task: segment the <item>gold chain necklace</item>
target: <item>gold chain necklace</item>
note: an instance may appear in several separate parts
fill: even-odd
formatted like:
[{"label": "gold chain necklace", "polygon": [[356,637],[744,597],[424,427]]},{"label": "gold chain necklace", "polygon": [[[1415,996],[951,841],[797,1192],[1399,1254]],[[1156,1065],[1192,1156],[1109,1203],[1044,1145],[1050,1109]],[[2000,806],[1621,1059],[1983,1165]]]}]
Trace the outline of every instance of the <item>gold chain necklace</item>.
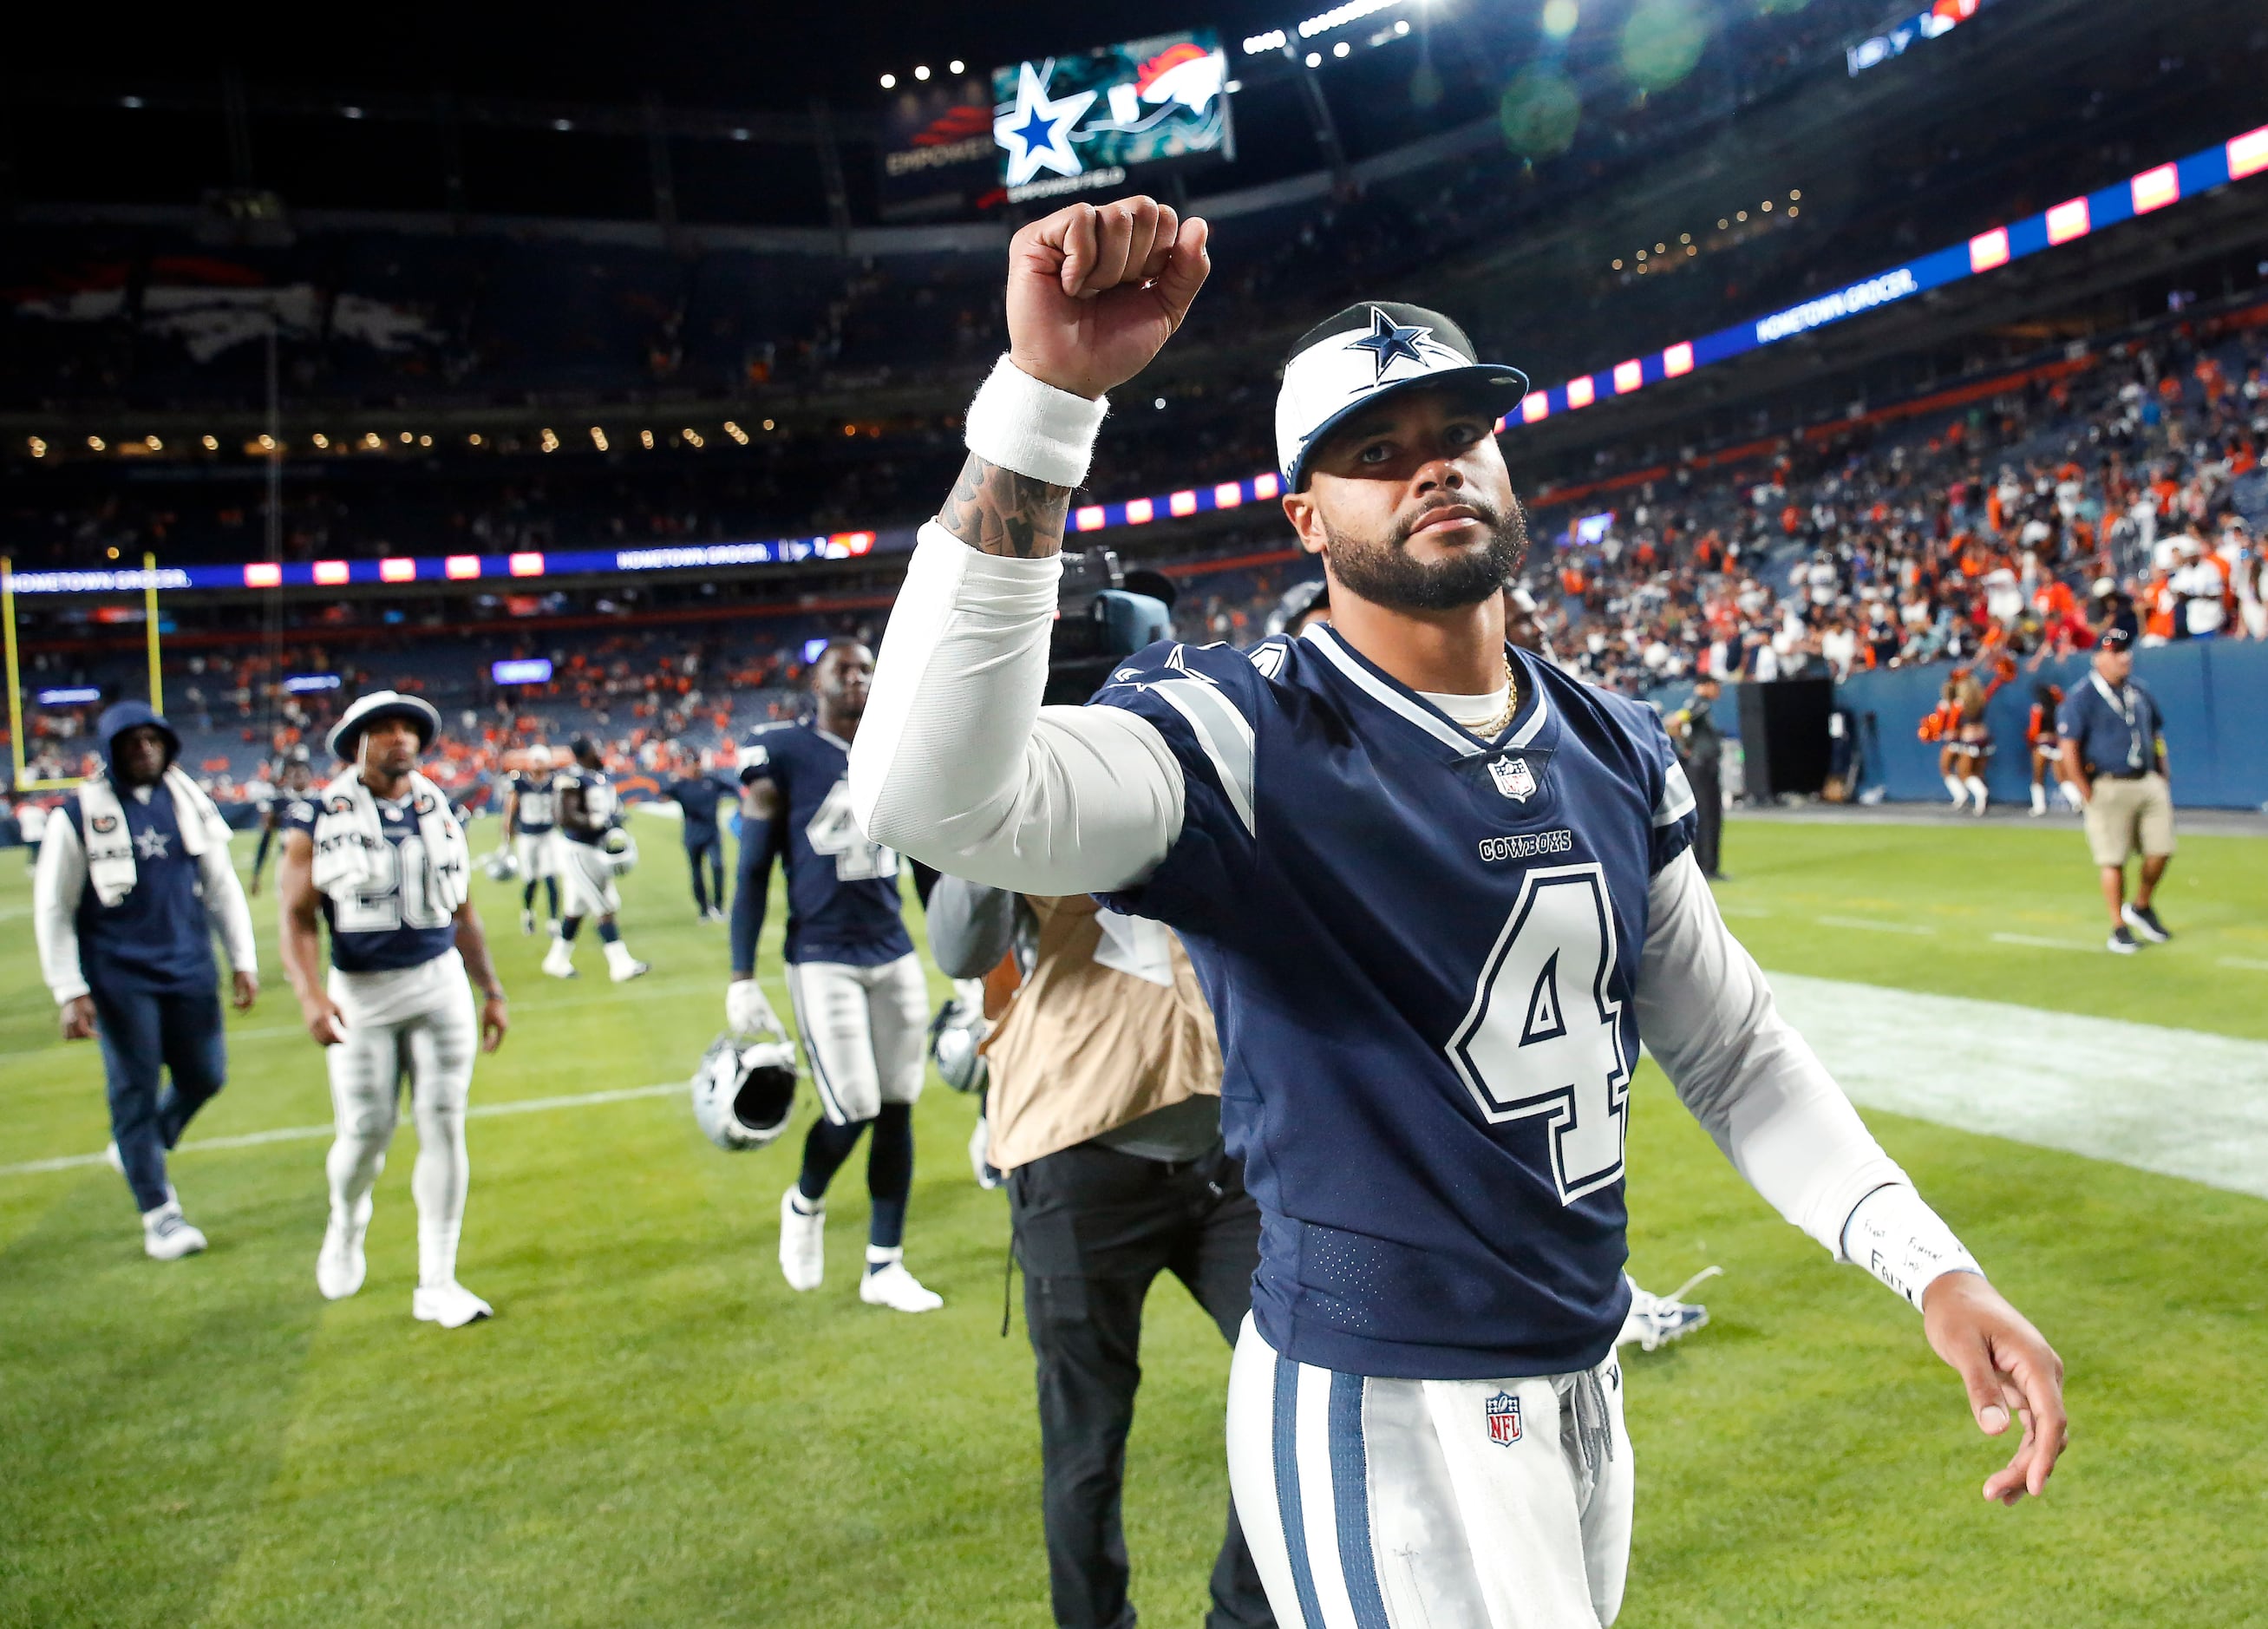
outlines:
[{"label": "gold chain necklace", "polygon": [[1507,728],[1518,711],[1520,700],[1513,667],[1507,652],[1504,658],[1504,672],[1506,692],[1506,702],[1502,711],[1477,733],[1483,740],[1492,741]]}]

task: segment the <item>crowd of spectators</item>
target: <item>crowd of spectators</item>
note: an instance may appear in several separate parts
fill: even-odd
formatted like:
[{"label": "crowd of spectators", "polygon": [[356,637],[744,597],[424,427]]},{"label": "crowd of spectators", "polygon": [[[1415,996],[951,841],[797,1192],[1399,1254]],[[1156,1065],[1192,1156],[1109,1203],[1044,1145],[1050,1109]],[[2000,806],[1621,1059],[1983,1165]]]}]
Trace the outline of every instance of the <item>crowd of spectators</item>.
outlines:
[{"label": "crowd of spectators", "polygon": [[2146,645],[2196,638],[2268,638],[2258,527],[2268,519],[2268,480],[2257,465],[2268,432],[2268,352],[2256,327],[2211,335],[2180,330],[2138,343],[1907,428],[1864,423],[1783,443],[1757,463],[1706,471],[1690,466],[1598,499],[1624,505],[1567,517],[1554,536],[1538,538],[1529,570],[1545,632],[1565,661],[1594,682],[1636,693],[1695,674],[1764,680],[1942,661],[1965,668],[2088,648],[2112,620],[2130,621]]}]

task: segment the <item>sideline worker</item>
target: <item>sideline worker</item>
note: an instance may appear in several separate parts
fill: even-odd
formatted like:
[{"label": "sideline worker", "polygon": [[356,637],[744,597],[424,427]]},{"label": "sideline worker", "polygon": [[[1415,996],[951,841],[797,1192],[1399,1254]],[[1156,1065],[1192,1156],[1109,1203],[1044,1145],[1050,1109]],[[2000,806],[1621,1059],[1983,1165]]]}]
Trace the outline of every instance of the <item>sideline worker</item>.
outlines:
[{"label": "sideline worker", "polygon": [[181,744],[166,719],[142,703],[124,702],[105,710],[96,729],[109,770],[85,782],[49,822],[34,881],[34,925],[44,977],[60,1009],[64,1040],[99,1039],[104,1062],[113,1133],[108,1160],[125,1176],[142,1214],[145,1253],[154,1259],[173,1260],[205,1249],[205,1235],[186,1220],[166,1173],[166,1157],[195,1113],[225,1085],[225,1060],[211,931],[218,928],[232,969],[232,1005],[248,1011],[258,991],[256,956],[247,901],[229,859],[229,829],[210,799],[175,763]]},{"label": "sideline worker", "polygon": [[[1121,1511],[1125,1444],[1138,1384],[1141,1315],[1149,1286],[1161,1270],[1178,1277],[1233,1347],[1248,1310],[1258,1257],[1259,1213],[1222,1141],[1219,1097],[1222,1064],[1214,1022],[1180,941],[1159,923],[1104,910],[1089,896],[1029,897],[945,876],[929,898],[928,924],[937,963],[952,977],[982,977],[1020,940],[1030,951],[1030,972],[984,1042],[990,1164],[1006,1171],[1016,1252],[1026,1271],[1026,1320],[1036,1361],[1043,1468],[1043,1516],[1055,1621],[1064,1629],[1124,1629],[1135,1622]],[[1211,1579],[1207,1629],[1255,1629],[1275,1622],[1233,1506]]]},{"label": "sideline worker", "polygon": [[[2162,944],[2171,937],[2153,908],[2154,894],[2176,849],[2173,808],[2167,778],[2161,711],[2147,689],[2132,679],[2133,634],[2115,624],[2105,632],[2097,647],[2088,681],[2073,686],[2058,711],[2057,724],[2066,779],[2080,788],[2084,805],[2084,826],[2112,924],[2107,947],[2114,954],[2132,955],[2139,940]],[[2134,900],[2124,900],[2125,861],[2138,849],[2142,858]]]}]

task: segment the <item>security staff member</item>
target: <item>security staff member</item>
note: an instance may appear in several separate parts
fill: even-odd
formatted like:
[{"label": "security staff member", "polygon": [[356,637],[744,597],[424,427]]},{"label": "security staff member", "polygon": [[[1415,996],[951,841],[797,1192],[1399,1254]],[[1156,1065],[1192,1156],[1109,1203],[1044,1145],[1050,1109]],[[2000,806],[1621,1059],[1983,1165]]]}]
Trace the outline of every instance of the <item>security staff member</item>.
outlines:
[{"label": "security staff member", "polygon": [[166,1173],[166,1157],[199,1108],[224,1087],[225,1061],[211,933],[221,932],[232,966],[233,1006],[248,1011],[258,993],[256,959],[248,904],[229,859],[228,829],[209,798],[175,763],[181,744],[167,721],[144,704],[129,702],[107,708],[96,726],[108,770],[87,781],[51,821],[34,881],[34,925],[44,977],[58,1006],[66,1041],[98,1038],[103,1056],[114,1139],[108,1158],[127,1179],[142,1215],[145,1254],[171,1261],[205,1249],[205,1235],[186,1220]]},{"label": "security staff member", "polygon": [[[1174,1272],[1233,1345],[1248,1310],[1258,1254],[1259,1213],[1221,1139],[1219,1096],[1222,1064],[1213,1021],[1181,943],[1160,924],[1102,910],[1091,897],[1025,897],[946,877],[939,880],[927,905],[932,951],[952,977],[982,977],[1021,939],[1031,970],[984,1042],[990,1163],[1007,1172],[1016,1254],[1026,1270],[1026,1322],[1036,1360],[1043,1472],[1042,1508],[1055,1621],[1066,1629],[1123,1629],[1135,1621],[1121,1513],[1125,1446],[1138,1383],[1141,1314],[1148,1287],[1161,1270]],[[1246,1629],[1275,1622],[1233,1507],[1211,1578],[1208,1629]]]},{"label": "security staff member", "polygon": [[[2088,681],[2074,685],[2059,709],[2057,722],[2065,778],[2081,791],[2084,828],[2099,874],[2112,927],[2107,947],[2113,954],[2132,955],[2140,940],[2160,944],[2170,938],[2151,903],[2176,847],[2173,810],[2167,778],[2161,711],[2149,690],[2132,679],[2133,634],[2115,623],[2102,636]],[[2137,849],[2142,856],[2134,901],[2125,902],[2125,862]]]},{"label": "security staff member", "polygon": [[1720,771],[1724,736],[1713,721],[1712,708],[1721,691],[1715,677],[1705,675],[1697,679],[1689,704],[1668,721],[1695,798],[1697,830],[1693,847],[1696,861],[1705,877],[1712,881],[1725,881],[1719,864],[1723,807]]}]

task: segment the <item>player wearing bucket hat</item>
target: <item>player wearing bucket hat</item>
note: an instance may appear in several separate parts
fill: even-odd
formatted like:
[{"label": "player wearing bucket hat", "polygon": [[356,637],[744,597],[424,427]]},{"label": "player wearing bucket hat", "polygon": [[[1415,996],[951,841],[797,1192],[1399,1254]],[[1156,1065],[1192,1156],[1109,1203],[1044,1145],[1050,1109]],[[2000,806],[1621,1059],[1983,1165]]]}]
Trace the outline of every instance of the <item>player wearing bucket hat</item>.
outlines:
[{"label": "player wearing bucket hat", "polygon": [[[331,1213],[314,1268],[318,1290],[328,1300],[353,1295],[364,1286],[374,1184],[397,1127],[399,1087],[406,1066],[419,1147],[410,1186],[417,1213],[418,1272],[412,1316],[453,1330],[490,1316],[490,1305],[459,1283],[455,1268],[469,1176],[464,1124],[476,1052],[495,1050],[509,1026],[505,1000],[468,888],[469,856],[462,829],[443,791],[416,768],[439,733],[439,714],[422,698],[379,689],[356,699],[328,733],[327,745],[346,767],[287,814],[278,883],[282,902],[280,950],[310,1034],[324,1050],[337,1135],[327,1160]],[[322,968],[321,934],[328,926],[330,968]],[[484,997],[477,1014],[468,979]]]},{"label": "player wearing bucket hat", "polygon": [[409,722],[416,733],[418,752],[429,750],[440,730],[441,720],[437,709],[423,698],[383,689],[359,697],[333,726],[327,737],[327,748],[343,763],[356,760],[365,731],[379,719],[399,718]]},{"label": "player wearing bucket hat", "polygon": [[1349,310],[1304,338],[1287,364],[1276,419],[1285,518],[1327,570],[1331,620],[1250,649],[1165,642],[1125,660],[1086,708],[1041,706],[1064,534],[1108,390],[1142,372],[1182,321],[1206,275],[1205,226],[1144,198],[1069,208],[1015,234],[1005,294],[1011,348],[968,414],[968,463],[909,563],[849,770],[850,814],[863,835],[955,875],[1030,895],[1088,894],[1180,932],[1225,1036],[1222,1129],[1262,1212],[1260,1264],[1228,1381],[1228,1463],[1240,1520],[1278,1620],[1598,1627],[1621,1605],[1635,1485],[1614,1345],[1627,1316],[1624,1135],[1641,1039],[1744,1177],[1838,1261],[1863,1263],[1923,1313],[1931,1342],[1962,1375],[1978,1427],[1997,1436],[2022,1405],[2023,1445],[1984,1485],[1995,1500],[2041,1493],[2064,1440],[2059,1360],[1994,1290],[1775,1008],[1757,965],[1727,931],[1693,857],[1696,799],[1651,708],[1581,683],[1506,638],[1504,586],[1524,551],[1524,522],[1494,431],[1525,385],[1517,369],[1486,367],[1447,318],[1382,301]]}]

